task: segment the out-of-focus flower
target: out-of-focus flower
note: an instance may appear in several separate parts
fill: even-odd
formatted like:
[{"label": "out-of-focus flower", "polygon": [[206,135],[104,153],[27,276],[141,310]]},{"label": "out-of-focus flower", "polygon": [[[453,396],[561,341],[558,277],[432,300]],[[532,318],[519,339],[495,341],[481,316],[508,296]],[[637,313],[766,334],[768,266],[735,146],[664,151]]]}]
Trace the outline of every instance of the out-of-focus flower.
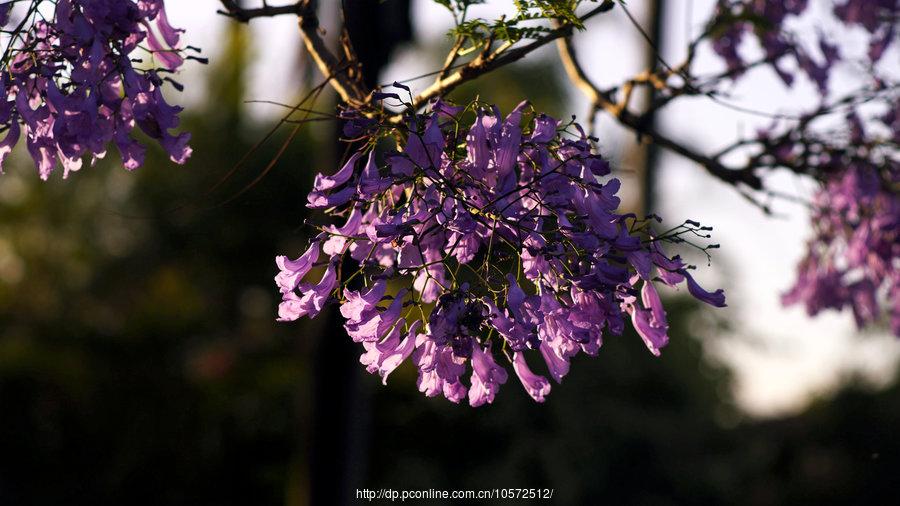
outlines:
[{"label": "out-of-focus flower", "polygon": [[808,244],[808,253],[798,266],[797,281],[791,290],[782,297],[785,304],[803,304],[810,315],[814,315],[825,309],[841,310],[847,307],[851,309],[859,328],[878,321],[882,313],[880,300],[886,300],[893,333],[900,338],[900,308],[897,285],[900,278],[900,198],[895,189],[900,181],[900,167],[896,162],[888,161],[881,168],[864,162],[852,163],[825,182],[813,200],[813,213],[811,219],[815,232]]},{"label": "out-of-focus flower", "polygon": [[[809,4],[808,0],[718,0],[716,12],[711,21],[709,36],[713,50],[724,60],[731,78],[740,78],[747,69],[761,63],[770,66],[787,86],[794,84],[797,71],[802,72],[815,84],[824,97],[829,93],[829,77],[833,66],[842,60],[842,56],[835,45],[821,32],[818,36],[818,47],[808,47],[802,43],[802,38],[792,33],[788,27],[790,19],[804,15]],[[833,2],[832,11],[837,20],[849,27],[860,27],[867,32],[869,43],[868,58],[872,64],[877,63],[890,45],[896,41],[895,30],[900,17],[900,0],[844,0]],[[739,49],[743,41],[754,36],[765,53],[765,59],[757,61],[747,61]],[[788,64],[791,59],[795,65]]]}]

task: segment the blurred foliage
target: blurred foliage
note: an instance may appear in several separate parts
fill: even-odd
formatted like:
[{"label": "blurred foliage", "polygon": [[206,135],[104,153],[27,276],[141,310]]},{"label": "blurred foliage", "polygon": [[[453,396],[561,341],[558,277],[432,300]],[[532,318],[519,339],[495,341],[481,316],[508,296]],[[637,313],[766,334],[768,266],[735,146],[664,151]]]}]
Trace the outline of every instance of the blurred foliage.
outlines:
[{"label": "blurred foliage", "polygon": [[277,168],[244,196],[224,206],[220,203],[243,188],[272,157],[284,135],[279,135],[215,192],[208,192],[270,125],[253,124],[245,118],[241,73],[246,63],[244,32],[234,26],[221,65],[213,68],[206,103],[187,119],[186,129],[193,133],[194,156],[186,167],[173,166],[159,151],[151,154],[145,167],[131,174],[122,169],[113,150],[104,162],[61,180],[41,183],[23,152],[0,182],[0,370],[0,452],[0,504],[118,503],[195,504],[237,501],[279,503],[303,440],[308,351],[313,325],[275,326],[273,319],[276,303],[270,280],[275,273],[274,253],[301,247],[303,207],[312,167],[290,161],[318,159],[308,137],[294,141]]},{"label": "blurred foliage", "polygon": [[[106,161],[61,180],[41,183],[23,158],[0,179],[0,504],[302,504],[308,496],[311,351],[317,339],[347,339],[339,328],[326,327],[322,320],[275,325],[274,254],[302,250],[305,195],[314,169],[328,165],[329,139],[316,144],[307,127],[269,176],[237,200],[221,203],[245,187],[271,158],[283,136],[256,152],[230,181],[209,191],[269,126],[247,119],[243,105],[244,32],[233,26],[225,59],[210,71],[207,104],[195,109],[186,126],[194,135],[195,156],[187,167],[176,167],[154,152],[145,167],[130,175],[118,167],[115,152]],[[581,358],[543,406],[532,403],[512,376],[493,405],[475,410],[419,395],[408,363],[393,375],[387,388],[371,375],[360,380],[367,395],[355,414],[363,427],[359,487],[442,488],[552,487],[560,504],[799,504],[885,503],[897,472],[900,443],[888,432],[900,422],[900,387],[874,393],[852,387],[792,418],[765,421],[743,419],[731,403],[729,372],[708,362],[695,335],[703,326],[693,304],[676,299],[669,302],[673,342],[660,359],[652,357],[634,334],[608,338],[598,359]],[[478,81],[477,93],[508,111],[523,96],[531,97],[539,109],[559,113],[563,88],[545,64],[538,61]],[[456,94],[471,97],[477,88],[461,88]]]}]

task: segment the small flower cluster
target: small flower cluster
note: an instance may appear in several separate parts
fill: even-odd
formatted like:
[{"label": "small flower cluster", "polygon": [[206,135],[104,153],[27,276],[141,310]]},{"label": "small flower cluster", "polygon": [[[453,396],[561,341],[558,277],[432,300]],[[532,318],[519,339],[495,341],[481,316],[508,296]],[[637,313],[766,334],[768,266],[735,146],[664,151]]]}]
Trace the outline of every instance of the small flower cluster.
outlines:
[{"label": "small flower cluster", "polygon": [[[178,126],[180,107],[169,105],[162,94],[163,83],[168,80],[178,89],[179,84],[164,74],[175,72],[184,62],[180,31],[168,23],[163,0],[58,0],[52,3],[52,16],[44,17],[44,1],[34,0],[20,14],[10,1],[0,6],[0,24],[4,51],[0,81],[0,132],[7,132],[0,144],[0,172],[5,159],[24,133],[27,146],[42,179],[47,179],[59,161],[64,170],[64,177],[80,168],[84,155],[91,155],[91,163],[105,156],[108,143],[115,142],[127,170],[143,164],[146,149],[131,136],[135,126],[160,143],[173,161],[183,164],[190,155],[189,133],[171,133]],[[141,62],[135,56],[139,48],[152,62],[142,68],[135,67]],[[22,14],[21,22],[11,23],[11,15]],[[7,31],[6,25],[17,25]]]},{"label": "small flower cluster", "polygon": [[811,221],[815,234],[809,242],[807,256],[799,263],[797,284],[782,298],[785,304],[803,303],[811,316],[825,309],[841,310],[849,305],[860,328],[877,321],[882,313],[880,300],[887,299],[891,331],[900,338],[900,196],[897,189],[900,184],[900,162],[882,151],[889,148],[895,153],[900,141],[899,108],[895,101],[894,107],[869,127],[879,122],[893,134],[893,140],[880,141],[865,128],[859,116],[854,112],[847,117],[849,137],[844,153],[834,154],[820,148],[817,158],[835,167],[814,197]]},{"label": "small flower cluster", "polygon": [[[859,328],[879,321],[884,299],[888,299],[892,331],[900,337],[900,244],[897,231],[900,224],[900,198],[897,191],[900,175],[896,154],[900,141],[900,124],[896,84],[888,77],[880,77],[878,63],[897,39],[896,30],[900,16],[900,0],[842,0],[833,2],[831,12],[838,21],[867,35],[868,49],[859,59],[868,73],[866,88],[828,104],[828,80],[832,68],[841,61],[857,61],[848,54],[841,54],[820,31],[817,49],[807,47],[785,27],[808,10],[807,0],[779,2],[758,0],[720,0],[710,33],[714,50],[726,61],[730,77],[739,78],[747,68],[762,64],[771,66],[787,85],[791,85],[797,72],[802,72],[817,86],[822,100],[818,107],[799,116],[778,135],[775,126],[759,133],[757,140],[760,150],[750,160],[765,167],[778,167],[815,178],[822,185],[811,202],[813,235],[804,258],[798,266],[798,277],[792,289],[781,298],[784,304],[803,303],[811,316],[823,310],[851,308]],[[755,35],[766,54],[763,60],[748,63],[738,50],[744,36]],[[843,123],[834,113],[847,111]]]},{"label": "small flower cluster", "polygon": [[833,10],[834,15],[848,26],[857,26],[863,28],[870,36],[868,52],[868,58],[873,62],[879,61],[889,45],[896,41],[898,21],[900,21],[900,0],[846,0],[842,3],[836,3]]},{"label": "small flower cluster", "polygon": [[[571,358],[580,353],[597,355],[604,332],[621,333],[628,319],[655,356],[668,343],[666,315],[655,283],[673,286],[684,283],[693,296],[717,307],[725,306],[723,291],[707,292],[696,283],[682,259],[665,255],[662,242],[685,242],[688,235],[708,237],[707,229],[692,221],[655,236],[649,227],[654,220],[617,213],[619,180],[611,177],[608,163],[592,151],[592,141],[576,123],[563,124],[523,103],[504,118],[497,108],[476,102],[462,108],[438,100],[427,114],[409,114],[403,124],[370,121],[360,114],[349,114],[348,131],[367,141],[334,175],[317,174],[307,205],[343,219],[343,224],[323,226],[306,251],[296,261],[279,255],[276,282],[282,294],[279,321],[317,316],[329,302],[338,302],[348,335],[364,347],[360,362],[383,379],[409,358],[418,370],[418,389],[428,396],[442,395],[455,403],[467,398],[472,407],[492,402],[509,373],[497,362],[508,361],[529,395],[541,403],[552,388],[547,378],[535,371],[537,356],[544,361],[548,375],[558,382],[568,373]],[[375,148],[390,138],[400,149],[385,152]]]},{"label": "small flower cluster", "polygon": [[[740,45],[746,36],[754,35],[765,52],[763,63],[769,64],[788,87],[794,82],[795,73],[787,62],[793,59],[797,69],[805,74],[819,89],[824,96],[828,91],[828,81],[831,69],[843,57],[836,46],[823,34],[819,34],[817,51],[807,48],[784,27],[788,19],[801,16],[807,9],[809,0],[719,0],[710,30],[713,50],[724,60],[732,77],[738,77],[753,64],[748,63],[740,53]],[[862,27],[869,35],[868,58],[871,64],[878,62],[890,44],[896,40],[895,32],[900,4],[899,0],[847,0],[834,3],[832,11],[835,17],[845,25]],[[821,57],[812,56],[815,51],[819,52]]]}]

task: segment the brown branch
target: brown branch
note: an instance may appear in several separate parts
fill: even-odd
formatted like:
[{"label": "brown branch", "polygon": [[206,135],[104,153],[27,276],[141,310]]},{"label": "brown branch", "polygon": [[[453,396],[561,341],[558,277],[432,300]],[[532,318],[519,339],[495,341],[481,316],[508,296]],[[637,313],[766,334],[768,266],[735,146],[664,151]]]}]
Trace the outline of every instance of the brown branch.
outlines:
[{"label": "brown branch", "polygon": [[[413,99],[413,107],[417,110],[433,98],[443,96],[464,83],[521,59],[532,52],[555,40],[566,71],[572,81],[589,99],[595,111],[604,110],[614,116],[622,124],[639,134],[701,165],[713,175],[730,184],[743,183],[754,189],[761,189],[762,183],[749,166],[742,169],[729,169],[714,158],[699,153],[649,127],[646,121],[627,110],[627,102],[616,103],[607,92],[601,91],[587,76],[578,62],[570,39],[575,25],[567,22],[560,22],[553,30],[525,45],[514,48],[508,43],[490,53],[490,44],[476,57],[449,75],[445,75],[458,54],[459,40],[454,47],[436,81]],[[256,18],[289,14],[298,16],[305,45],[317,66],[343,100],[352,106],[361,107],[368,104],[368,93],[357,79],[353,79],[354,61],[340,61],[328,48],[318,32],[318,19],[309,0],[299,0],[292,4],[280,6],[263,5],[257,8],[242,8],[233,0],[220,0],[225,9],[220,13],[245,23]],[[610,11],[615,5],[614,0],[604,0],[601,4],[580,17],[582,23],[599,14]],[[351,51],[345,59],[356,60]]]},{"label": "brown branch", "polygon": [[762,189],[762,181],[753,173],[752,166],[736,169],[727,168],[717,159],[698,152],[682,144],[651,128],[643,118],[632,113],[628,110],[625,103],[617,103],[608,92],[601,91],[588,77],[579,63],[570,36],[557,38],[557,47],[566,72],[573,84],[585,94],[596,110],[603,110],[615,117],[619,122],[641,136],[645,136],[654,142],[702,166],[712,175],[729,184],[743,183],[755,190]]},{"label": "brown branch", "polygon": [[462,36],[458,36],[455,41],[448,54],[442,67],[437,76],[438,81],[444,78],[459,57],[460,50],[461,50],[465,40]]},{"label": "brown branch", "polygon": [[[433,98],[443,96],[459,86],[506,65],[519,60],[530,53],[552,41],[570,36],[574,28],[573,23],[563,23],[558,27],[539,38],[523,46],[511,49],[506,46],[490,54],[481,54],[448,76],[442,76],[430,86],[417,95],[413,101],[414,108],[418,109]],[[582,23],[598,14],[607,12],[615,6],[615,2],[611,0],[604,0],[601,4],[580,17]]]},{"label": "brown branch", "polygon": [[220,0],[224,8],[218,12],[240,22],[247,23],[254,18],[269,17],[287,14],[298,16],[300,29],[303,35],[304,45],[322,74],[329,77],[329,82],[344,102],[354,106],[359,106],[365,103],[368,93],[358,80],[352,78],[349,73],[358,66],[352,61],[348,62],[340,60],[332,53],[319,33],[319,21],[314,9],[310,0],[300,0],[292,4],[280,6],[272,6],[265,4],[261,7],[255,8],[244,8],[239,6],[235,0]]},{"label": "brown branch", "polygon": [[[319,69],[325,76],[332,76],[330,83],[344,101],[353,106],[361,108],[369,103],[369,92],[351,75],[356,66],[354,61],[340,61],[328,48],[318,32],[318,20],[309,0],[299,0],[291,4],[279,6],[264,5],[257,8],[243,8],[234,0],[220,0],[224,8],[220,13],[244,23],[256,18],[277,16],[286,14],[295,15],[299,18],[305,46]],[[414,109],[419,109],[432,99],[446,94],[465,83],[518,60],[552,41],[570,36],[575,26],[571,23],[563,23],[553,30],[523,46],[512,48],[512,44],[506,44],[490,53],[490,43],[482,53],[449,75],[447,73],[458,55],[459,47],[454,46],[435,82],[413,99]],[[604,0],[601,4],[579,17],[582,23],[598,14],[607,12],[615,6],[615,0]],[[340,68],[345,70],[336,72]]]}]

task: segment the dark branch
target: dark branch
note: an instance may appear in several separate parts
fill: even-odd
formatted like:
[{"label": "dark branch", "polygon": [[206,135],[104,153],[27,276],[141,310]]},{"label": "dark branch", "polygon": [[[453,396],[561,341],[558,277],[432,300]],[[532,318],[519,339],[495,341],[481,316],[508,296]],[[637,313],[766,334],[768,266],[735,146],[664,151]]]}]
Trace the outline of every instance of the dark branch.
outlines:
[{"label": "dark branch", "polygon": [[272,6],[265,4],[261,7],[257,8],[241,8],[235,0],[220,0],[223,5],[224,9],[217,11],[240,22],[246,23],[255,18],[266,17],[271,17],[288,14],[303,17],[308,17],[310,9],[309,2],[305,0],[302,0],[292,4],[280,6]]},{"label": "dark branch", "polygon": [[730,184],[743,183],[753,189],[758,190],[762,188],[762,181],[753,171],[751,166],[740,169],[730,169],[716,159],[697,152],[653,129],[640,117],[630,112],[624,103],[618,103],[606,92],[601,91],[587,76],[577,59],[570,37],[561,37],[557,42],[560,55],[567,73],[572,81],[587,97],[597,110],[601,109],[612,115],[622,124],[641,136],[645,136],[654,142],[675,152],[701,165],[711,174],[723,181]]},{"label": "dark branch", "polygon": [[300,0],[293,4],[282,6],[270,6],[266,4],[258,8],[244,8],[238,5],[235,0],[220,0],[226,10],[219,12],[236,20],[245,23],[255,18],[275,16],[285,14],[297,15],[305,46],[322,74],[328,78],[331,86],[340,96],[343,101],[351,105],[358,107],[366,103],[368,92],[357,80],[351,77],[350,72],[357,67],[354,57],[350,54],[350,60],[337,58],[329,49],[319,33],[319,22],[314,9],[310,0]]}]

